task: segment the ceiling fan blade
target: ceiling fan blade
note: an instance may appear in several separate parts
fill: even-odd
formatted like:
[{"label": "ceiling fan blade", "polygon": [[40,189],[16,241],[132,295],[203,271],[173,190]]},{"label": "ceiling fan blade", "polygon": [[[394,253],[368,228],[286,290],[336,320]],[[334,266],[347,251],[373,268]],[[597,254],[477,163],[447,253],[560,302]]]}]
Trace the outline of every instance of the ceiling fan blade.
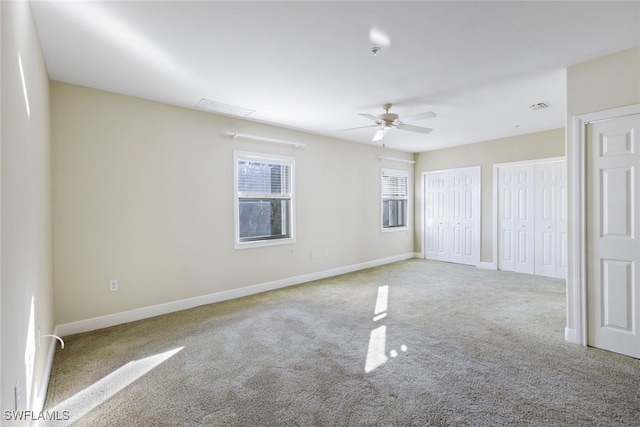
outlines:
[{"label": "ceiling fan blade", "polygon": [[430,133],[433,129],[416,126],[403,124],[400,124],[396,127],[399,129],[404,130],[426,134]]},{"label": "ceiling fan blade", "polygon": [[373,142],[377,141],[382,140],[388,129],[389,128],[380,128],[374,136],[372,140]]},{"label": "ceiling fan blade", "polygon": [[373,124],[375,125],[370,125],[357,127],[344,129],[338,130],[338,132],[355,130],[360,129],[375,127],[376,127],[380,126],[377,124]]},{"label": "ceiling fan blade", "polygon": [[361,113],[360,115],[366,118],[368,118],[376,122],[377,123],[381,123],[381,122],[380,118],[371,114]]},{"label": "ceiling fan blade", "polygon": [[418,114],[405,117],[404,117],[400,120],[404,123],[406,123],[418,121],[431,118],[437,117],[436,114],[430,111],[431,112],[426,112]]}]

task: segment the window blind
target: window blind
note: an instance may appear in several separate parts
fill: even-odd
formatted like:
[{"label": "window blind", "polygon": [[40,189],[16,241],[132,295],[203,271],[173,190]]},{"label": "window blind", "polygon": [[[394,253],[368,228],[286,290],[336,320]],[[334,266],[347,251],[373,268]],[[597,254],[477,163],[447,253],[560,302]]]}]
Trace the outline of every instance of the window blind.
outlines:
[{"label": "window blind", "polygon": [[262,162],[246,160],[238,160],[238,193],[245,194],[265,194],[287,196],[291,196],[291,166],[284,164]]},{"label": "window blind", "polygon": [[383,175],[382,184],[382,193],[383,197],[407,197],[407,177],[398,175]]}]

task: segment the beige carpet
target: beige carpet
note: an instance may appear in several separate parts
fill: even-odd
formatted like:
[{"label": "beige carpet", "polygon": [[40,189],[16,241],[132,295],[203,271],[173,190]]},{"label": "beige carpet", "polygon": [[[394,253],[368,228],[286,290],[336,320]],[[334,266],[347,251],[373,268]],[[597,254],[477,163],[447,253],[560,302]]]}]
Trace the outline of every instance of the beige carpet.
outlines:
[{"label": "beige carpet", "polygon": [[135,426],[254,426],[299,425],[303,426],[546,425],[640,426],[640,361],[604,351],[567,344],[562,337],[565,324],[565,281],[421,260],[411,260],[231,301],[206,306],[67,338],[64,350],[57,349],[45,409],[66,411],[71,420],[52,424]]}]

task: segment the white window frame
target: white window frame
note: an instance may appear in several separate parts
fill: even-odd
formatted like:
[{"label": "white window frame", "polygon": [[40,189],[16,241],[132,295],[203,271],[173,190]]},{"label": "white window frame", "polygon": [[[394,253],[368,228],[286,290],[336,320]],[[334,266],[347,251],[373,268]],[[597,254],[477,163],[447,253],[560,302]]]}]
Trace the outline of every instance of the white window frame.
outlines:
[{"label": "white window frame", "polygon": [[[235,248],[237,249],[279,245],[295,243],[296,239],[295,202],[295,158],[291,157],[253,152],[234,150],[233,152],[234,218]],[[240,236],[240,200],[243,198],[261,198],[266,199],[273,198],[273,194],[257,193],[239,193],[238,180],[238,165],[239,161],[251,161],[265,163],[286,165],[290,167],[290,193],[287,198],[280,195],[274,198],[284,199],[289,199],[289,237],[274,238],[259,240],[241,241]]]},{"label": "white window frame", "polygon": [[[410,209],[409,202],[409,175],[408,171],[404,170],[391,169],[381,168],[381,195],[380,212],[381,214],[380,218],[381,230],[384,232],[392,232],[408,230],[410,217],[409,214]],[[405,211],[404,226],[384,226],[384,203],[388,200],[405,200]],[[384,184],[385,176],[393,176],[404,177],[406,181],[405,196],[386,196],[384,193],[385,186]]]}]

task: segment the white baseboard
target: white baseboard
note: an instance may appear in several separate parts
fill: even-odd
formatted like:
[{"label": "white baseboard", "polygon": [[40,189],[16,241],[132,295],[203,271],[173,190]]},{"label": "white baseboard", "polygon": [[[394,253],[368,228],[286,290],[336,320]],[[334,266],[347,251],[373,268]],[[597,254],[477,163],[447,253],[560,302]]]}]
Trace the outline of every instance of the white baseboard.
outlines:
[{"label": "white baseboard", "polygon": [[492,262],[479,262],[477,266],[479,268],[494,270],[497,270],[497,266]]},{"label": "white baseboard", "polygon": [[574,329],[571,329],[567,327],[565,327],[565,340],[568,342],[576,344],[578,343],[576,339],[576,333]]},{"label": "white baseboard", "polygon": [[126,323],[204,305],[242,297],[334,276],[374,267],[416,257],[414,253],[409,253],[365,262],[273,281],[215,293],[132,310],[97,317],[63,324],[56,326],[57,335],[64,337],[69,335],[86,332]]}]

